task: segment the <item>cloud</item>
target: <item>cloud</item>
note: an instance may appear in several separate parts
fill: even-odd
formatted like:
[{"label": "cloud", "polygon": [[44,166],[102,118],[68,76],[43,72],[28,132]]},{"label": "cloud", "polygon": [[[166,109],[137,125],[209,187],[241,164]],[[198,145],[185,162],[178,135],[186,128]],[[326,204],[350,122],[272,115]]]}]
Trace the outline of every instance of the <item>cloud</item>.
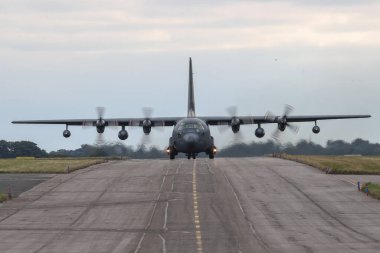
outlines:
[{"label": "cloud", "polygon": [[[30,51],[54,51],[67,53],[90,52],[104,53],[117,52],[145,52],[226,49],[250,49],[266,47],[278,47],[290,45],[332,46],[341,45],[378,45],[380,38],[380,21],[377,17],[380,5],[363,5],[341,8],[311,8],[307,6],[294,4],[301,1],[278,2],[246,1],[224,1],[220,4],[213,3],[203,4],[199,3],[187,4],[183,3],[169,6],[167,2],[158,4],[147,1],[143,3],[118,1],[111,2],[97,1],[69,1],[62,3],[58,1],[44,1],[37,4],[30,2],[19,10],[10,8],[0,14],[0,46],[1,50]],[[18,7],[20,2],[12,4]]]}]

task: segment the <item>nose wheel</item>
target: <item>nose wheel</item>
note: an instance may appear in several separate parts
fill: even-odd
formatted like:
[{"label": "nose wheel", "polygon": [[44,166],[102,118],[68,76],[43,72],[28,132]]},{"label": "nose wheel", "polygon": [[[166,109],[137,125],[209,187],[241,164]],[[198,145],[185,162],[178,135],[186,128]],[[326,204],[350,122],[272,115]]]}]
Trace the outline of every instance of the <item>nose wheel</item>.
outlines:
[{"label": "nose wheel", "polygon": [[194,153],[192,154],[188,153],[187,156],[188,159],[192,159],[190,158],[196,159],[196,154]]}]

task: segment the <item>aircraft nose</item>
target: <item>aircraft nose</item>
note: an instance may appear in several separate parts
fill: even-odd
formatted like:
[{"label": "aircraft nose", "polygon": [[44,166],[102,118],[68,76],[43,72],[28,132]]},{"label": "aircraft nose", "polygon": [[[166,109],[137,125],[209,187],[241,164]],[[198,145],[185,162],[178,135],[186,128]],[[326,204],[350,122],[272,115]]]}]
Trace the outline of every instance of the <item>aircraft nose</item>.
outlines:
[{"label": "aircraft nose", "polygon": [[199,136],[197,134],[193,133],[188,133],[183,136],[183,140],[190,145],[193,145],[198,142],[199,138]]}]

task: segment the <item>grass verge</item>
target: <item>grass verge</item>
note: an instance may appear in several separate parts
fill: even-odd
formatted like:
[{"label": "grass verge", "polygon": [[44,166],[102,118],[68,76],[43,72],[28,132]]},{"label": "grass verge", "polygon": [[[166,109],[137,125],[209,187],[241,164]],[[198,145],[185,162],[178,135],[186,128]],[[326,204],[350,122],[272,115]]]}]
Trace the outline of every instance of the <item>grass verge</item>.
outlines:
[{"label": "grass verge", "polygon": [[364,184],[361,190],[364,192],[365,192],[365,188],[368,187],[368,194],[374,198],[380,200],[380,185],[375,183],[369,182]]},{"label": "grass verge", "polygon": [[58,159],[0,159],[0,173],[67,173],[67,169],[69,166],[69,171],[71,172],[76,170],[85,168],[92,165],[103,163],[105,159],[94,159],[90,158],[86,159],[63,159]]},{"label": "grass verge", "polygon": [[286,155],[281,155],[281,158],[290,160],[298,162],[312,166],[327,172],[330,174],[361,174],[376,175],[380,175],[380,156],[314,156],[292,155],[288,155],[284,154]]},{"label": "grass verge", "polygon": [[7,200],[7,196],[3,193],[0,192],[0,203],[3,202]]}]

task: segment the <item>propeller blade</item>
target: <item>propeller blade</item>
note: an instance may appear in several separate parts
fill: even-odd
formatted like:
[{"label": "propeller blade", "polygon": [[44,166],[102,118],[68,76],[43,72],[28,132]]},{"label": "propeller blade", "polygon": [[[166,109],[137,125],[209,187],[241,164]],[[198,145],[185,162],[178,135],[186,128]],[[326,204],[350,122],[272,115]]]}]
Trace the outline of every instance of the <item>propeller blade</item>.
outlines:
[{"label": "propeller blade", "polygon": [[162,133],[166,130],[165,129],[164,126],[159,126],[155,127],[152,127],[152,130],[156,130]]},{"label": "propeller blade", "polygon": [[237,106],[231,106],[226,109],[226,110],[229,116],[233,117],[237,116],[237,110],[238,112]]},{"label": "propeller blade", "polygon": [[222,134],[223,134],[229,130],[230,130],[230,126],[228,125],[218,125],[217,128],[219,133]]},{"label": "propeller blade", "polygon": [[238,132],[233,134],[233,143],[235,144],[239,144],[244,142],[244,136],[241,131]]},{"label": "propeller blade", "polygon": [[98,117],[99,118],[103,118],[104,116],[105,111],[105,107],[97,107],[96,109]]},{"label": "propeller blade", "polygon": [[296,125],[292,124],[287,124],[287,127],[292,131],[295,133],[298,133],[299,129],[300,128]]},{"label": "propeller blade", "polygon": [[275,141],[280,142],[280,130],[276,128],[277,129],[273,132],[271,136]]},{"label": "propeller blade", "polygon": [[265,115],[265,119],[270,121],[274,122],[275,118],[276,120],[276,115],[271,112],[272,111],[267,111],[267,113]]},{"label": "propeller blade", "polygon": [[290,105],[286,104],[285,104],[283,116],[288,116],[294,109],[294,107]]},{"label": "propeller blade", "polygon": [[150,119],[153,113],[153,108],[151,107],[144,107],[142,110],[144,117],[148,119],[149,117]]},{"label": "propeller blade", "polygon": [[98,132],[95,144],[98,146],[101,146],[105,144],[105,138],[104,140],[103,134],[99,133]]},{"label": "propeller blade", "polygon": [[156,121],[153,123],[152,121],[152,130],[157,130],[161,132],[164,132],[165,128],[165,122],[163,121]]},{"label": "propeller blade", "polygon": [[151,135],[149,134],[150,135],[143,134],[138,145],[139,146],[146,146],[152,142]]}]

